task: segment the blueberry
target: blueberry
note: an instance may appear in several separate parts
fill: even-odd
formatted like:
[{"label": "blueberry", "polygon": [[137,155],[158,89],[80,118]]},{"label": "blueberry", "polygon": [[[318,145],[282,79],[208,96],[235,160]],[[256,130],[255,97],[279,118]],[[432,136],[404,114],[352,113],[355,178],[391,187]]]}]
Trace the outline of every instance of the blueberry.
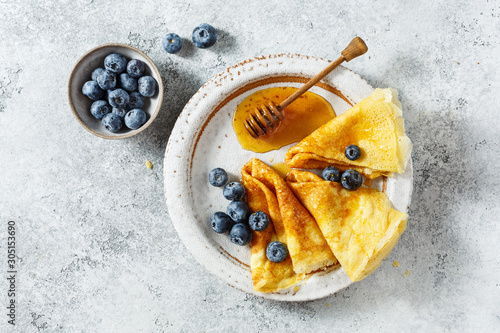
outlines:
[{"label": "blueberry", "polygon": [[241,183],[237,182],[232,182],[224,186],[223,193],[223,195],[226,199],[231,200],[238,200],[242,199],[245,195],[245,189],[243,185]]},{"label": "blueberry", "polygon": [[118,74],[122,73],[126,68],[127,64],[127,62],[126,58],[122,55],[117,53],[112,53],[114,54],[110,54],[104,59],[104,63],[105,69],[106,69]]},{"label": "blueberry", "polygon": [[104,70],[103,68],[99,67],[97,68],[93,70],[95,71],[93,71],[91,76],[92,80],[97,82],[97,78]]},{"label": "blueberry", "polygon": [[108,103],[107,101],[102,100],[98,100],[94,102],[93,102],[90,109],[92,115],[97,119],[101,119],[107,114],[111,112],[111,107]]},{"label": "blueberry", "polygon": [[99,86],[97,82],[93,81],[88,81],[86,82],[85,82],[82,88],[82,93],[86,96],[93,100],[98,100],[102,97],[104,96],[104,92]]},{"label": "blueberry", "polygon": [[137,79],[134,78],[129,75],[130,74],[125,73],[121,73],[119,77],[120,87],[130,92],[135,91],[137,88]]},{"label": "blueberry", "polygon": [[232,243],[242,246],[247,244],[251,241],[252,237],[252,234],[250,229],[246,224],[240,223],[236,223],[231,229],[229,233],[229,238]]},{"label": "blueberry", "polygon": [[142,76],[144,74],[145,70],[145,65],[143,61],[136,59],[132,59],[134,60],[129,61],[126,68],[127,72],[131,77],[138,78]]},{"label": "blueberry", "polygon": [[342,175],[341,179],[341,183],[344,188],[350,190],[355,190],[359,188],[362,184],[362,178],[359,172],[355,170],[350,169],[345,171]]},{"label": "blueberry", "polygon": [[146,123],[147,118],[146,114],[143,110],[139,109],[132,109],[125,115],[124,119],[125,125],[129,128],[134,130],[139,128],[144,124]]},{"label": "blueberry", "polygon": [[150,76],[143,76],[138,79],[138,89],[139,93],[145,97],[152,97],[156,92],[156,82],[154,78]]},{"label": "blueberry", "polygon": [[115,73],[111,71],[107,70],[103,70],[98,76],[97,78],[97,82],[102,90],[111,90],[115,89],[117,81]]},{"label": "blueberry", "polygon": [[122,121],[120,117],[115,114],[111,113],[107,113],[102,119],[102,125],[109,131],[115,133],[119,131],[122,127]]},{"label": "blueberry", "polygon": [[245,202],[237,200],[238,201],[232,201],[227,207],[226,213],[231,217],[231,219],[237,223],[242,223],[247,221],[249,213],[249,208],[247,204]]},{"label": "blueberry", "polygon": [[173,33],[169,33],[163,37],[162,41],[162,45],[165,51],[169,53],[174,54],[180,51],[182,47],[182,40],[177,34]]},{"label": "blueberry", "polygon": [[210,47],[216,43],[217,39],[217,33],[215,29],[211,25],[203,23],[196,27],[193,31],[192,36],[192,40],[196,47],[201,48],[206,48]]},{"label": "blueberry", "polygon": [[357,160],[361,155],[361,151],[359,147],[355,145],[349,145],[345,150],[345,155],[347,159],[352,160]]},{"label": "blueberry", "polygon": [[130,100],[129,94],[124,90],[122,89],[116,89],[109,92],[108,97],[108,101],[111,106],[119,108],[127,106]]},{"label": "blueberry", "polygon": [[233,222],[229,216],[225,213],[220,211],[213,214],[210,219],[210,223],[213,230],[218,233],[224,233],[230,230],[230,229],[234,223]]},{"label": "blueberry", "polygon": [[131,92],[129,95],[129,105],[128,103],[129,108],[133,109],[136,108],[140,108],[144,105],[145,99],[139,92]]},{"label": "blueberry", "polygon": [[225,170],[221,168],[216,168],[212,170],[211,170],[209,174],[209,182],[212,186],[219,187],[220,187],[226,184],[228,180],[228,176]]},{"label": "blueberry", "polygon": [[283,262],[288,256],[288,251],[286,246],[281,242],[277,241],[272,241],[274,242],[269,243],[266,249],[266,255],[268,259],[272,262],[276,263]]},{"label": "blueberry", "polygon": [[322,175],[323,179],[327,180],[328,181],[340,182],[341,176],[340,170],[335,167],[331,166],[329,166],[323,170]]},{"label": "blueberry", "polygon": [[119,116],[119,117],[123,119],[128,112],[128,109],[124,108],[112,108],[112,113]]},{"label": "blueberry", "polygon": [[269,217],[264,212],[260,211],[255,211],[257,212],[252,213],[249,218],[249,225],[252,230],[257,231],[263,231],[268,227],[269,223]]}]

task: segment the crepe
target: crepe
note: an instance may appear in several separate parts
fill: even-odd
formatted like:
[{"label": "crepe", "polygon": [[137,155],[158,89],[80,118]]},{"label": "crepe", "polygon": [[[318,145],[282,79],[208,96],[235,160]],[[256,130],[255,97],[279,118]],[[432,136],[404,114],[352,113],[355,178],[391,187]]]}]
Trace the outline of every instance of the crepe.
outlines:
[{"label": "crepe", "polygon": [[[404,122],[402,115],[401,105],[397,97],[397,90],[388,89],[377,89],[369,96],[341,115],[333,119],[313,132],[296,145],[288,150],[285,161],[288,166],[296,168],[324,168],[332,165],[342,170],[354,169],[363,174],[368,178],[372,179],[382,175],[391,176],[393,172],[403,173],[410,156],[412,147],[410,139],[405,135]],[[351,161],[345,157],[345,148],[352,144],[357,145],[361,150],[361,158]]]},{"label": "crepe", "polygon": [[304,274],[296,274],[293,269],[293,264],[289,255],[284,262],[278,263],[274,263],[268,260],[266,256],[266,250],[267,246],[270,242],[278,240],[286,244],[286,237],[276,196],[263,184],[243,170],[242,172],[243,182],[246,189],[246,198],[251,211],[262,211],[268,215],[270,219],[270,223],[264,231],[252,231],[251,252],[251,261],[250,263],[254,290],[260,292],[268,293],[288,289],[300,281],[304,278]]},{"label": "crepe", "polygon": [[[294,272],[298,274],[308,273],[337,263],[315,220],[299,202],[285,182],[274,169],[254,157],[242,168],[243,183],[248,192],[247,201],[252,211],[265,205],[261,203],[257,204],[255,200],[264,201],[261,193],[253,188],[258,188],[266,196],[266,202],[273,224],[277,239],[283,242],[287,246],[292,263]],[[264,266],[268,265],[267,258],[262,257],[269,242],[269,235],[264,235],[254,232],[253,236],[257,238],[252,241],[251,260],[251,267],[253,272],[267,270]],[[253,276],[262,278],[262,273],[252,273]]]},{"label": "crepe", "polygon": [[362,187],[355,191],[346,190],[339,183],[327,181],[312,173],[307,171],[292,170],[287,176],[287,182],[293,192],[315,219],[333,253],[352,281],[359,281],[372,273],[391,252],[402,233],[406,228],[407,214],[394,210],[386,194],[375,189]]}]

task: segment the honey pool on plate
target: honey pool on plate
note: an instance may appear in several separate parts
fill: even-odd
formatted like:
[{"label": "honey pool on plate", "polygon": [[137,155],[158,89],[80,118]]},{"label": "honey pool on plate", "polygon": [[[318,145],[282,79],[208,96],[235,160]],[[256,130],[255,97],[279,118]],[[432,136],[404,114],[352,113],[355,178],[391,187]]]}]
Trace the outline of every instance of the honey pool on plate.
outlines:
[{"label": "honey pool on plate", "polygon": [[256,139],[249,134],[244,125],[244,121],[252,114],[256,113],[256,108],[260,108],[263,104],[267,104],[271,101],[277,105],[295,92],[299,88],[289,87],[272,87],[255,92],[243,100],[238,106],[233,117],[233,127],[239,142],[244,149],[259,153],[267,152],[301,140],[322,125],[335,117],[335,113],[332,107],[328,101],[322,97],[312,92],[306,92],[282,111],[284,115],[284,119],[274,131]]}]

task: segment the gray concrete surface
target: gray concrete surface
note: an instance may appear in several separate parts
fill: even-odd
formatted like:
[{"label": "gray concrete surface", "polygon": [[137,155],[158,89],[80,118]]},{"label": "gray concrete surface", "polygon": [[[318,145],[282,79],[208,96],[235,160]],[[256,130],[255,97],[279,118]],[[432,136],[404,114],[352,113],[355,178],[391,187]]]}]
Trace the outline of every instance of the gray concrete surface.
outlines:
[{"label": "gray concrete surface", "polygon": [[[39,332],[283,332],[319,331],[358,332],[492,332],[500,325],[499,250],[499,180],[500,44],[500,4],[495,1],[366,1],[358,2],[302,1],[248,1],[229,4],[225,1],[60,1],[0,1],[0,209],[0,265],[3,278],[0,283],[0,331]],[[364,38],[370,49],[369,54],[347,65],[375,86],[398,88],[405,112],[407,131],[414,143],[415,182],[408,229],[391,255],[373,275],[328,298],[302,303],[281,303],[250,296],[227,286],[206,272],[192,257],[178,237],[169,218],[163,195],[162,161],[169,134],[182,107],[204,82],[233,63],[258,55],[285,52],[299,53],[333,59],[355,34]],[[67,102],[67,81],[75,61],[89,49],[106,42],[126,43],[145,51],[158,65],[164,78],[166,95],[161,113],[151,127],[134,138],[118,141],[105,141],[86,132],[74,119]],[[18,271],[16,281],[16,327],[8,325],[7,221],[15,221]],[[192,29],[201,22],[211,23],[219,32],[219,42],[209,50],[196,49],[189,41]],[[169,55],[161,49],[161,37],[168,32],[175,32],[185,39],[185,46],[179,55]],[[154,164],[152,171],[144,166],[147,159]]]}]

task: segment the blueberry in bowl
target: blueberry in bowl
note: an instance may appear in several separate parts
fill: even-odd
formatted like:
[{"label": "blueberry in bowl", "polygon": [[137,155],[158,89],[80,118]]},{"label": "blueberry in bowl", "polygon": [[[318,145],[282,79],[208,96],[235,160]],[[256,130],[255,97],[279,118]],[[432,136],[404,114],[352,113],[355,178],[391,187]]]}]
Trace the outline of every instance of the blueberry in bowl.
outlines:
[{"label": "blueberry in bowl", "polygon": [[[163,84],[159,70],[152,60],[140,50],[124,44],[107,44],[96,47],[84,54],[77,62],[71,73],[68,85],[68,96],[70,108],[78,123],[92,134],[102,138],[111,139],[122,139],[131,137],[144,131],[156,118],[161,108],[163,97]],[[99,111],[102,118],[96,118],[91,111],[92,102],[100,100],[107,101],[111,108],[109,114],[113,107],[121,111],[115,114],[122,117],[125,110],[141,109],[146,114],[146,122],[137,129],[128,128],[122,118],[123,125],[119,131],[112,132],[105,128],[101,121],[104,116],[103,108]],[[125,73],[136,81],[141,77],[148,76],[154,79],[155,93],[150,97],[145,97],[139,93],[138,88],[133,91],[133,87],[125,83],[123,88],[120,76]],[[114,73],[116,80],[116,86],[110,89],[102,89],[97,82],[99,75],[106,71]],[[109,103],[109,96],[113,97],[116,89],[123,89],[129,96],[129,102],[125,105],[119,102],[113,105]],[[105,65],[105,59],[112,54],[120,55],[109,57]],[[123,66],[123,60],[121,56],[126,60]],[[105,88],[110,87],[104,84]]]}]

